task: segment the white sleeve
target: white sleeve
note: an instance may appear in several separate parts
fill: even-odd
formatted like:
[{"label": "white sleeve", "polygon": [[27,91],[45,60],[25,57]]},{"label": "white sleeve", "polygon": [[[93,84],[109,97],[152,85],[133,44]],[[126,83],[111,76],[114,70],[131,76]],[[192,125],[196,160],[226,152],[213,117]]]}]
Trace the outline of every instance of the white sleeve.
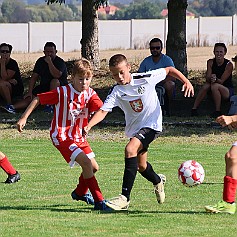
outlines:
[{"label": "white sleeve", "polygon": [[113,108],[117,106],[116,97],[114,93],[112,93],[108,95],[105,100],[104,103],[100,109],[102,110],[111,112]]},{"label": "white sleeve", "polygon": [[159,68],[161,69],[158,69],[154,70],[148,72],[151,73],[151,76],[146,78],[146,80],[149,84],[154,85],[155,85],[166,78],[166,70],[163,68]]}]

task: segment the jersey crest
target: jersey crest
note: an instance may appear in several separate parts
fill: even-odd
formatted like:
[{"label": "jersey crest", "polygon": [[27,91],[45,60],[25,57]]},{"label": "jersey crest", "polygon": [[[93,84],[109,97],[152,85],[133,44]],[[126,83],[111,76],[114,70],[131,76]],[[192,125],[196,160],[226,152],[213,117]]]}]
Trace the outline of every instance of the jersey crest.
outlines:
[{"label": "jersey crest", "polygon": [[145,90],[145,87],[143,86],[139,86],[137,90],[137,93],[140,94],[144,94]]},{"label": "jersey crest", "polygon": [[136,99],[138,100],[129,101],[130,105],[135,112],[141,112],[143,109],[143,104],[141,99]]}]

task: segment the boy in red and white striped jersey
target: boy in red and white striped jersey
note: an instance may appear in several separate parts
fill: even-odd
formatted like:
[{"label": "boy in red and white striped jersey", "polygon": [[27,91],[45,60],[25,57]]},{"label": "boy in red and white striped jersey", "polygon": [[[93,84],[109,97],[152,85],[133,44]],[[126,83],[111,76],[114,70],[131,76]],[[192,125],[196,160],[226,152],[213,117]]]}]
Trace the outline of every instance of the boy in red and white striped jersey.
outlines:
[{"label": "boy in red and white striped jersey", "polygon": [[[54,146],[58,149],[71,168],[77,162],[82,168],[82,172],[79,178],[79,182],[76,188],[71,194],[73,199],[85,201],[88,204],[94,205],[94,210],[109,210],[106,204],[94,174],[99,168],[95,158],[95,156],[89,144],[84,136],[82,136],[82,128],[87,125],[89,116],[100,108],[103,104],[95,91],[89,87],[93,74],[93,70],[89,61],[85,59],[81,59],[74,63],[72,74],[72,83],[62,87],[58,87],[54,90],[40,94],[33,100],[17,123],[18,131],[22,132],[28,117],[39,104],[43,105],[47,104],[55,106],[53,119],[51,123],[50,136]],[[87,193],[89,188],[91,194]]]}]

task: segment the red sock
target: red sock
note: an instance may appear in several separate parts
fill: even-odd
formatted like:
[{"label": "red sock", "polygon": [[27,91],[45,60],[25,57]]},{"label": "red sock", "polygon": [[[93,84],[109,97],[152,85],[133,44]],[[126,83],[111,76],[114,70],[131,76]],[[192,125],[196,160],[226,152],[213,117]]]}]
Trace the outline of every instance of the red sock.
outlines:
[{"label": "red sock", "polygon": [[88,191],[88,187],[84,179],[82,173],[79,178],[79,182],[76,189],[75,188],[76,193],[80,196],[84,196],[87,192]]},{"label": "red sock", "polygon": [[16,171],[9,161],[7,157],[5,156],[4,158],[0,160],[0,167],[9,175],[17,174],[16,173]]},{"label": "red sock", "polygon": [[100,189],[97,181],[94,175],[93,177],[88,179],[84,179],[89,188],[91,193],[93,197],[95,202],[99,202],[104,200],[103,196]]},{"label": "red sock", "polygon": [[224,179],[223,197],[223,200],[229,203],[231,203],[235,202],[236,195],[237,181],[237,180],[232,178],[232,177],[229,176],[225,176]]}]

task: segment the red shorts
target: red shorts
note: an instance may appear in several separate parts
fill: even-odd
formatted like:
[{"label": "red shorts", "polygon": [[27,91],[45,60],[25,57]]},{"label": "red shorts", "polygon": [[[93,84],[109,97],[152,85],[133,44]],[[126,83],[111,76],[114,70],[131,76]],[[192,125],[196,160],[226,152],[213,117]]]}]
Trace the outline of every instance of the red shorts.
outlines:
[{"label": "red shorts", "polygon": [[69,162],[70,167],[73,167],[76,161],[75,160],[79,153],[84,152],[87,156],[90,159],[95,157],[95,155],[90,146],[88,142],[86,141],[82,143],[78,143],[72,140],[65,140],[67,141],[62,141],[58,144],[60,145],[54,145],[59,151],[62,155],[66,161],[68,164]]}]

